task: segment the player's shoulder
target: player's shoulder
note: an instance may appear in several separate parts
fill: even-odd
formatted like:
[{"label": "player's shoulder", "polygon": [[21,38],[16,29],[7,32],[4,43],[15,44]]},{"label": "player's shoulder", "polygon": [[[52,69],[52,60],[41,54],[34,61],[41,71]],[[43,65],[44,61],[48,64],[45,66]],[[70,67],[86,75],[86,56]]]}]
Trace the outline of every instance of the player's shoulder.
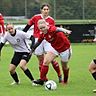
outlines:
[{"label": "player's shoulder", "polygon": [[41,14],[37,14],[32,17],[41,17]]},{"label": "player's shoulder", "polygon": [[24,31],[16,29],[16,33],[19,35],[21,35],[25,33]]},{"label": "player's shoulder", "polygon": [[54,17],[48,16],[48,18],[54,20],[53,18]]}]

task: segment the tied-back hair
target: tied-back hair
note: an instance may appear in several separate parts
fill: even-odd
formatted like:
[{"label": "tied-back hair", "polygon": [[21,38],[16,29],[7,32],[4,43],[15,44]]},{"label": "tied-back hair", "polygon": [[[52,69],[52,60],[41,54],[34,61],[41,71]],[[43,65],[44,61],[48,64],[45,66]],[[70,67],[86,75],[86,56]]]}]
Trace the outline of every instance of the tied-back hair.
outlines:
[{"label": "tied-back hair", "polygon": [[8,22],[6,25],[6,26],[5,30],[8,31],[7,28],[8,25],[12,25],[13,27],[14,29],[14,27],[13,23]]},{"label": "tied-back hair", "polygon": [[50,7],[51,6],[47,3],[43,3],[40,8],[42,10],[46,5],[49,9]]},{"label": "tied-back hair", "polygon": [[8,25],[12,25],[14,27],[13,23],[8,22],[6,25],[7,28]]}]

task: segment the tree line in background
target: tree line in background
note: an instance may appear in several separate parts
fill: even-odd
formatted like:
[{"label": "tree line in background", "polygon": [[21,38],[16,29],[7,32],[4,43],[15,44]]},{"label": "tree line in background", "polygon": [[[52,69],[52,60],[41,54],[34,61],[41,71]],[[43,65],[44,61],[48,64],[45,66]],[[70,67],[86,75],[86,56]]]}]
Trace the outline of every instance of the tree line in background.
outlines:
[{"label": "tree line in background", "polygon": [[27,16],[25,17],[29,18],[36,14],[40,13],[40,5],[43,3],[49,3],[51,5],[51,9],[50,14],[54,19],[96,19],[96,0],[0,0],[0,12],[5,16]]}]

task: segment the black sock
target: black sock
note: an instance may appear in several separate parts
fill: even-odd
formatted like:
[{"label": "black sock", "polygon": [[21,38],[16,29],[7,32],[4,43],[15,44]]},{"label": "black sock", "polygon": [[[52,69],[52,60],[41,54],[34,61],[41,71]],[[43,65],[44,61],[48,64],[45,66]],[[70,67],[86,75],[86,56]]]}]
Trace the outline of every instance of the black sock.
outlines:
[{"label": "black sock", "polygon": [[31,81],[34,80],[34,79],[30,71],[28,70],[30,69],[26,69],[24,72],[26,75]]},{"label": "black sock", "polygon": [[93,73],[92,74],[93,77],[96,81],[96,72],[95,72]]},{"label": "black sock", "polygon": [[15,81],[16,82],[18,83],[19,81],[17,73],[16,72],[13,74],[10,73],[12,77]]}]

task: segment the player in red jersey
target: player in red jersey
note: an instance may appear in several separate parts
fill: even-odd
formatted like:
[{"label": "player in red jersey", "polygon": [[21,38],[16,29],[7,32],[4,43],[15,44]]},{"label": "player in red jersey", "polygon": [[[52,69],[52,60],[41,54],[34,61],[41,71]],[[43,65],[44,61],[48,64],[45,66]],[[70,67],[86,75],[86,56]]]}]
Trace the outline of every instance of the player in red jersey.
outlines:
[{"label": "player in red jersey", "polygon": [[[49,25],[49,27],[44,19],[42,19],[38,21],[38,27],[42,33],[39,38],[38,41],[34,46],[32,51],[33,51],[37,48],[36,47],[40,45],[40,44],[44,39],[48,41],[52,46],[55,50],[56,51],[51,50],[53,51],[47,53],[44,57],[44,61],[41,69],[40,75],[40,79],[37,80],[33,82],[37,84],[43,85],[46,77],[46,75],[48,72],[49,65],[52,60],[54,60],[58,53],[61,59],[62,68],[64,76],[64,83],[66,84],[68,83],[68,79],[69,69],[68,62],[70,58],[72,52],[71,50],[71,46],[69,41],[67,37],[65,36],[63,32],[64,32],[70,33],[69,34],[72,32],[69,30],[65,30],[67,29],[59,30],[61,29],[52,25]],[[60,31],[64,31],[62,32]]]},{"label": "player in red jersey", "polygon": [[[4,24],[4,19],[2,14],[0,12],[0,39],[1,39],[1,38],[4,34],[5,33]],[[0,40],[0,41],[1,41],[1,40]]]},{"label": "player in red jersey", "polygon": [[[34,40],[37,41],[40,36],[40,34],[41,34],[39,29],[38,28],[37,24],[38,20],[43,19],[45,19],[48,25],[55,25],[54,19],[50,16],[49,17],[49,13],[50,9],[49,11],[49,5],[47,4],[43,4],[41,7],[41,14],[34,15],[29,21],[25,28],[23,30],[24,32],[28,32],[27,31],[33,24],[34,26],[34,31],[33,35],[36,39]],[[37,47],[35,51],[36,52],[34,52],[37,57],[39,61],[39,70],[41,70],[41,68],[44,58],[44,54],[45,52],[49,52],[50,50],[54,50],[50,43],[49,44],[46,40],[42,40],[44,41],[40,44],[41,45]],[[62,80],[62,78],[60,70],[59,65],[57,61],[54,60],[51,62],[53,67],[57,73],[58,74],[59,82],[63,81]],[[47,78],[46,79],[47,81]]]}]

